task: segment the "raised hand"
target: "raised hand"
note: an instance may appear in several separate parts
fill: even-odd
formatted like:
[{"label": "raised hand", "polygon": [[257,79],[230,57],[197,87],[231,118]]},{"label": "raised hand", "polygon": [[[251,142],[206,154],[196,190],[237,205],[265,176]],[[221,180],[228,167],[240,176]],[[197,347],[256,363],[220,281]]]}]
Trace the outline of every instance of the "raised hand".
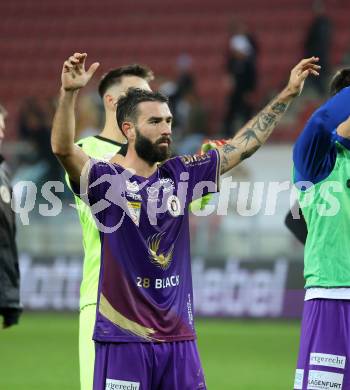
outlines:
[{"label": "raised hand", "polygon": [[303,59],[291,70],[290,77],[287,88],[289,89],[290,93],[294,96],[300,95],[302,91],[306,78],[311,74],[315,76],[319,76],[319,71],[321,67],[317,63],[320,59],[317,57],[310,57],[312,58]]},{"label": "raised hand", "polygon": [[221,173],[224,173],[238,164],[243,160],[249,157],[258,150],[261,145],[265,143],[272,132],[277,125],[293,99],[301,93],[305,80],[310,74],[318,76],[320,67],[317,63],[319,57],[311,57],[300,61],[292,70],[290,74],[290,78],[287,87],[282,90],[274,99],[241,129],[236,133],[234,137],[225,144],[218,147],[221,159]]},{"label": "raised hand", "polygon": [[77,90],[85,86],[89,81],[99,66],[98,61],[92,64],[86,72],[85,67],[85,61],[87,57],[87,53],[74,53],[74,55],[70,56],[69,59],[64,62],[61,77],[62,84],[62,88],[67,91],[72,91]]}]

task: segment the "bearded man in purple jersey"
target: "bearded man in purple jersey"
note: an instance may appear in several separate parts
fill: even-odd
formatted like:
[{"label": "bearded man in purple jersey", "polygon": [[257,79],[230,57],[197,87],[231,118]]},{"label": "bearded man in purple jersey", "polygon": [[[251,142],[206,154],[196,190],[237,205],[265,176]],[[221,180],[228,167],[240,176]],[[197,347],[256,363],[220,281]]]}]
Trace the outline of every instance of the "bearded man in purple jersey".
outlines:
[{"label": "bearded man in purple jersey", "polygon": [[128,151],[123,161],[114,158],[109,162],[92,160],[75,144],[72,105],[79,89],[86,84],[98,65],[94,63],[87,72],[83,71],[85,58],[75,66],[66,62],[63,67],[61,96],[56,113],[52,133],[52,149],[68,173],[74,190],[89,204],[100,232],[101,246],[101,265],[94,337],[96,349],[94,390],[115,389],[183,390],[207,389],[197,349],[193,315],[193,299],[191,273],[188,206],[191,201],[208,193],[218,191],[219,175],[225,173],[253,153],[265,142],[293,99],[301,92],[306,77],[310,74],[318,75],[317,58],[312,57],[301,61],[291,72],[289,83],[276,98],[224,145],[203,155],[181,156],[169,159],[170,154],[172,114],[169,109],[167,98],[160,93],[133,89],[118,101],[117,112],[118,125],[128,139]]}]

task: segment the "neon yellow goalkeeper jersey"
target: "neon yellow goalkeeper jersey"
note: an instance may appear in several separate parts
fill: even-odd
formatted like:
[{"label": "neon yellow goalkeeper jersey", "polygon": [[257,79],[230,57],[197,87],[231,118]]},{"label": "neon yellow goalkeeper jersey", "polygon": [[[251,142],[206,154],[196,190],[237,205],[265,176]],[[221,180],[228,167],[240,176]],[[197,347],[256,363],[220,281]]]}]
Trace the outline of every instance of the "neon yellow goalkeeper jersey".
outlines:
[{"label": "neon yellow goalkeeper jersey", "polygon": [[[79,197],[74,196],[82,231],[82,236],[84,252],[83,277],[80,289],[80,309],[91,304],[96,304],[97,300],[97,294],[100,263],[101,247],[99,233],[89,208]],[[117,153],[125,154],[128,146],[99,136],[91,136],[81,140],[77,143],[89,157],[105,160],[109,160]],[[66,173],[66,182],[70,188],[68,176]]]}]

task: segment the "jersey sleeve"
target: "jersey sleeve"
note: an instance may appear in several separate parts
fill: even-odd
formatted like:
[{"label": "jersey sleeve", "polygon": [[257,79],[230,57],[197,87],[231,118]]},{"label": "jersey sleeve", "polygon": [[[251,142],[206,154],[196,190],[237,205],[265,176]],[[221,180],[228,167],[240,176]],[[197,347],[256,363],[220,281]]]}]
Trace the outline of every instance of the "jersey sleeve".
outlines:
[{"label": "jersey sleeve", "polygon": [[194,200],[202,197],[210,193],[214,193],[219,191],[220,163],[220,156],[218,151],[215,149],[201,155],[196,155],[180,156],[181,160],[185,167],[188,174],[188,192],[190,196],[190,200]]},{"label": "jersey sleeve", "polygon": [[87,183],[77,183],[69,180],[72,190],[74,194],[82,199],[89,204],[94,203],[106,197],[107,193],[111,186],[113,186],[113,190],[119,189],[120,187],[118,179],[120,175],[112,164],[103,161],[90,158],[89,165],[90,163],[89,171],[87,177]]},{"label": "jersey sleeve", "polygon": [[[76,191],[78,191],[79,193],[77,186],[73,183],[72,183],[68,174],[66,171],[64,171],[65,175],[64,174],[66,184],[70,191],[72,191],[74,195],[77,195]],[[75,144],[84,150],[82,141],[80,141]]]},{"label": "jersey sleeve", "polygon": [[340,138],[336,133],[336,128],[350,116],[350,87],[343,89],[336,95],[330,99],[314,113],[306,124],[302,132],[295,143],[293,151],[293,160],[295,169],[294,182],[304,181],[308,181],[314,184],[321,181],[327,177],[333,169],[336,158],[336,152],[335,141],[341,141]]},{"label": "jersey sleeve", "polygon": [[129,214],[127,203],[125,196],[126,188],[126,180],[132,175],[129,171],[125,170],[120,173],[118,171],[116,165],[103,161],[91,159],[87,186],[85,186],[86,191],[82,193],[76,183],[71,182],[74,193],[84,201],[88,205],[99,230],[106,229],[113,229],[115,222],[114,218],[109,218],[112,214],[111,210],[114,210],[114,216],[124,211]]},{"label": "jersey sleeve", "polygon": [[107,190],[108,190],[114,181],[113,174],[114,172],[110,164],[100,161],[91,159],[90,165],[90,169],[88,177],[88,181],[87,194],[90,199],[95,202],[105,198]]}]

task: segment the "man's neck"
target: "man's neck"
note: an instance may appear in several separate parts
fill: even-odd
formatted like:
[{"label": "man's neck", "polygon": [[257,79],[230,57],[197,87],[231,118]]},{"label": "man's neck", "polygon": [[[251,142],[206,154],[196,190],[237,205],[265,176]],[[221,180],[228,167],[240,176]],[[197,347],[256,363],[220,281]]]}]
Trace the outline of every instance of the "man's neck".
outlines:
[{"label": "man's neck", "polygon": [[103,129],[99,135],[100,136],[111,140],[122,144],[127,143],[126,139],[120,130],[116,123],[116,119],[114,117],[113,121],[112,119],[106,119],[105,125]]},{"label": "man's neck", "polygon": [[115,162],[122,166],[122,167],[126,169],[130,169],[134,170],[136,175],[147,178],[151,176],[157,169],[157,162],[152,165],[150,165],[144,160],[139,157],[134,150],[129,149],[125,157],[121,161],[119,160],[114,161],[114,159],[111,160],[111,162]]}]

